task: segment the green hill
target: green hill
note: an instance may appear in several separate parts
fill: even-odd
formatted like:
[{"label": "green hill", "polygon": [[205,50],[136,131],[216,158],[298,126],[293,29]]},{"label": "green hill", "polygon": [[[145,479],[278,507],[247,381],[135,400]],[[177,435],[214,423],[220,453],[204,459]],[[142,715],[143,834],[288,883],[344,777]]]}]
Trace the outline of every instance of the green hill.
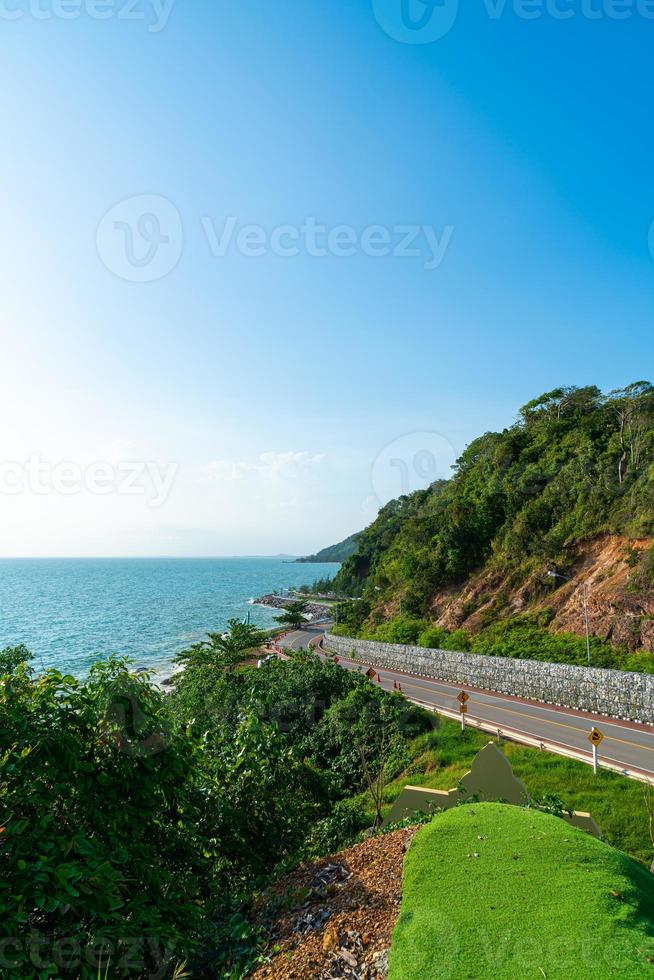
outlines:
[{"label": "green hill", "polygon": [[485,803],[462,806],[440,815],[420,830],[406,856],[402,907],[391,947],[389,980],[422,980],[429,977],[471,978],[559,978],[569,980],[651,977],[654,963],[654,877],[624,854],[551,815],[512,806]]},{"label": "green hill", "polygon": [[[349,631],[372,630],[401,615],[452,632],[462,627],[472,635],[518,614],[521,626],[583,634],[582,581],[588,585],[591,633],[626,648],[654,650],[654,553],[651,547],[654,530],[654,389],[647,381],[604,395],[596,387],[555,389],[521,407],[515,424],[501,432],[488,432],[472,442],[456,462],[453,477],[388,503],[359,537],[357,551],[341,566],[332,587],[342,594],[360,596],[364,600],[342,609],[338,621]],[[546,576],[550,568],[575,579],[572,585]]]},{"label": "green hill", "polygon": [[357,533],[336,544],[326,547],[314,555],[304,557],[297,559],[298,562],[311,563],[326,563],[335,562],[342,563],[354,555],[357,549],[357,544],[361,533]]}]

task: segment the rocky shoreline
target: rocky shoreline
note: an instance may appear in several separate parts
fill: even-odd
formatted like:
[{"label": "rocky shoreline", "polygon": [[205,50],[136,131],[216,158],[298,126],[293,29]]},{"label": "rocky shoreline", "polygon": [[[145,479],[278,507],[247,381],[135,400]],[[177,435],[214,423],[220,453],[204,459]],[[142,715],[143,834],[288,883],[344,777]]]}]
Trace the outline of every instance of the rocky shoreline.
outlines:
[{"label": "rocky shoreline", "polygon": [[[288,597],[272,594],[268,594],[254,600],[253,604],[281,609],[283,609],[291,605],[295,602],[299,601],[299,597]],[[312,602],[308,602],[306,608],[306,615],[313,620],[327,617],[329,613],[329,605],[325,603]]]}]

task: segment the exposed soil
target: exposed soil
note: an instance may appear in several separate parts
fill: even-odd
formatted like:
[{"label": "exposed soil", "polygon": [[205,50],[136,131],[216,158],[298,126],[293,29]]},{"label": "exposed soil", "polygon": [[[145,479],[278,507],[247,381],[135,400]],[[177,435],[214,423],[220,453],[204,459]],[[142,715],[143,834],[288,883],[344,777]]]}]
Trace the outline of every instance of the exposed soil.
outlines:
[{"label": "exposed soil", "polygon": [[280,980],[286,978],[300,980],[326,980],[339,977],[380,980],[388,975],[388,954],[392,932],[400,910],[404,855],[417,829],[412,827],[369,839],[334,856],[303,865],[277,882],[267,893],[265,900],[278,900],[280,907],[269,928],[271,959],[250,975],[257,980]]},{"label": "exposed soil", "polygon": [[555,632],[585,633],[584,606],[584,586],[588,593],[589,626],[591,634],[631,648],[654,651],[654,589],[643,581],[640,572],[640,560],[652,544],[652,539],[629,540],[617,535],[606,535],[587,542],[576,550],[572,566],[567,572],[573,579],[569,582],[547,579],[545,568],[527,577],[508,578],[499,568],[487,568],[471,578],[463,588],[450,588],[435,594],[431,604],[431,613],[439,625],[451,631],[462,627],[475,634],[486,624],[506,616],[547,609],[554,613],[548,628]]}]

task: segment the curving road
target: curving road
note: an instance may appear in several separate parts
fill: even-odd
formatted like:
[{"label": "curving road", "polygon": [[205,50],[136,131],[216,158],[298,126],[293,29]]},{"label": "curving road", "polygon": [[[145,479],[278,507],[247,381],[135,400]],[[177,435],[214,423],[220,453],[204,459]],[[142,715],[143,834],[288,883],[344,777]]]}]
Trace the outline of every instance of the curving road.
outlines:
[{"label": "curving road", "polygon": [[[519,742],[592,763],[592,749],[587,737],[594,726],[605,735],[598,752],[600,766],[613,769],[631,777],[654,783],[654,728],[525,700],[468,687],[469,700],[466,723],[471,726]],[[400,689],[404,696],[428,709],[449,717],[460,718],[457,696],[462,687],[443,682],[419,677],[402,671],[381,669],[372,681],[388,691]],[[290,633],[278,641],[279,646],[297,650],[318,644],[330,625],[324,624],[304,628]],[[338,663],[345,669],[366,673],[367,665],[341,657]],[[319,656],[326,657],[318,647]]]}]

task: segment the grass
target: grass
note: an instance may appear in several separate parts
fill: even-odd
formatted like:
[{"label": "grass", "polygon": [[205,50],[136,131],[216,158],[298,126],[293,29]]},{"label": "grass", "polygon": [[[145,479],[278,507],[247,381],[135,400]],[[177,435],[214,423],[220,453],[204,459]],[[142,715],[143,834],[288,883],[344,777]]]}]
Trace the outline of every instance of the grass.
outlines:
[{"label": "grass", "polygon": [[[503,741],[499,744],[512,764],[514,772],[524,783],[533,798],[551,795],[559,797],[565,808],[590,812],[600,827],[606,840],[649,867],[652,860],[654,848],[650,839],[643,784],[601,768],[596,777],[591,767],[580,762],[531,748]],[[411,760],[404,772],[386,786],[384,796],[386,814],[404,786],[408,784],[446,790],[456,787],[477,753],[493,737],[469,728],[462,734],[458,723],[433,716],[434,729],[414,741],[410,747]]]},{"label": "grass", "polygon": [[561,978],[572,980],[654,977],[654,877],[626,855],[555,817],[533,810],[492,803],[464,805],[439,815],[419,831],[406,857],[402,909],[392,939],[389,980],[426,980],[430,978]]}]

